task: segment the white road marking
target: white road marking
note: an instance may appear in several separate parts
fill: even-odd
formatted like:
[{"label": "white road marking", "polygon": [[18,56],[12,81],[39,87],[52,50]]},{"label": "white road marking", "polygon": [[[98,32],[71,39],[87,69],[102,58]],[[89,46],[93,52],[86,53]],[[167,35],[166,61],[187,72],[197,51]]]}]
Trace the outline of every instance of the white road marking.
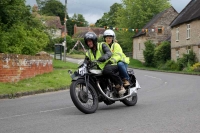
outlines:
[{"label": "white road marking", "polygon": [[[164,81],[160,78],[159,78],[147,75],[144,75],[144,76],[155,79],[162,81]],[[146,91],[147,92],[155,91],[160,88],[156,88]],[[164,84],[167,84],[167,82],[164,82]]]},{"label": "white road marking", "polygon": [[144,76],[156,79],[161,80],[162,80],[162,79],[155,77],[147,75]]},{"label": "white road marking", "polygon": [[[154,79],[163,80],[161,78],[153,77],[154,76],[144,75],[147,77],[154,78]],[[166,84],[167,84],[167,82],[163,82]]]},{"label": "white road marking", "polygon": [[76,106],[71,106],[69,107],[61,108],[49,110],[47,110],[36,112],[24,114],[16,115],[5,117],[0,118],[0,120],[10,119],[13,118],[25,116],[36,114],[45,113],[50,112],[57,111],[69,108],[72,108]]}]

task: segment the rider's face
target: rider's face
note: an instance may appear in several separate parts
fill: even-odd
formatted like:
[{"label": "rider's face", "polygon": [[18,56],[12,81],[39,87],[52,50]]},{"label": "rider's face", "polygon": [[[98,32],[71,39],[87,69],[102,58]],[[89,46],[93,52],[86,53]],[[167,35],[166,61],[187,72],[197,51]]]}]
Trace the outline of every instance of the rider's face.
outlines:
[{"label": "rider's face", "polygon": [[111,44],[113,39],[113,37],[109,37],[109,36],[105,38],[107,44]]},{"label": "rider's face", "polygon": [[93,48],[94,45],[92,40],[87,40],[87,43],[89,48]]}]

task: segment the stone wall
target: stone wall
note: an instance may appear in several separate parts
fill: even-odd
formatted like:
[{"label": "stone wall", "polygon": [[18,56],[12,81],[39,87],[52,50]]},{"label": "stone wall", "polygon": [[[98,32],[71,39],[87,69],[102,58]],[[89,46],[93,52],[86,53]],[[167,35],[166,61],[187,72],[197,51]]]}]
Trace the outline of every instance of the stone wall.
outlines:
[{"label": "stone wall", "polygon": [[35,56],[24,55],[14,54],[8,54],[0,53],[0,82],[17,82],[23,79],[25,79],[33,77],[40,74],[52,72],[53,71],[53,67],[52,62],[53,62],[52,58],[48,55],[42,54],[41,55],[39,54]]},{"label": "stone wall", "polygon": [[[151,23],[151,26],[147,28],[151,30],[149,31],[145,34],[133,39],[133,58],[136,59],[140,60],[141,62],[145,62],[144,61],[143,51],[145,50],[145,46],[144,44],[147,40],[151,40],[154,44],[158,45],[163,41],[167,40],[171,35],[171,30],[169,24],[170,26],[170,24],[178,14],[176,10],[172,7],[168,9],[163,13],[163,15],[159,17],[155,22],[154,18],[152,22],[152,20],[148,23]],[[158,33],[156,30],[153,32],[152,33],[151,29],[157,29],[162,27],[163,28],[162,33]]]},{"label": "stone wall", "polygon": [[175,19],[178,14],[176,10],[172,7],[168,9],[167,9],[163,15],[155,22],[154,23],[151,28],[155,29],[159,29],[157,28],[162,27],[163,29],[162,33],[157,33],[156,31],[154,32],[148,32],[146,35],[147,40],[150,40],[154,42],[152,43],[158,44],[162,42],[168,38],[170,35],[171,37],[171,31],[170,26],[169,26],[171,22]]},{"label": "stone wall", "polygon": [[146,37],[142,36],[138,37],[133,39],[133,44],[138,44],[136,45],[132,45],[134,46],[133,49],[133,58],[136,59],[140,60],[141,62],[145,62],[144,59],[143,51],[145,50],[145,45],[143,44],[147,41]]},{"label": "stone wall", "polygon": [[[189,45],[191,48],[195,53],[197,57],[199,62],[200,62],[200,20],[194,20],[194,21],[182,24],[172,28],[171,35],[172,33],[171,40],[171,56],[172,60],[178,61],[177,60],[176,52],[177,53],[178,51],[181,58],[182,56],[182,55],[187,53],[187,49]],[[187,38],[187,24],[190,24],[190,38]],[[176,32],[177,27],[179,30],[179,40],[176,40],[177,30]]]}]

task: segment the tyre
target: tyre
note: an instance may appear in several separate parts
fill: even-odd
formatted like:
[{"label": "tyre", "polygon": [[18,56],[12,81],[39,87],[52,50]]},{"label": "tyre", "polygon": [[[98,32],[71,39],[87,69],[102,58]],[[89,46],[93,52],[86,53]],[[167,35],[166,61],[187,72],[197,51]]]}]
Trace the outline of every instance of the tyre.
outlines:
[{"label": "tyre", "polygon": [[88,92],[86,91],[86,87],[85,80],[83,79],[79,79],[77,80],[72,82],[71,86],[70,87],[70,95],[73,102],[76,107],[82,112],[86,114],[94,113],[97,110],[98,106],[98,97],[96,92],[92,85],[88,83]]},{"label": "tyre", "polygon": [[122,103],[126,105],[127,106],[132,106],[136,105],[138,97],[137,98],[137,94],[135,95],[122,100]]}]

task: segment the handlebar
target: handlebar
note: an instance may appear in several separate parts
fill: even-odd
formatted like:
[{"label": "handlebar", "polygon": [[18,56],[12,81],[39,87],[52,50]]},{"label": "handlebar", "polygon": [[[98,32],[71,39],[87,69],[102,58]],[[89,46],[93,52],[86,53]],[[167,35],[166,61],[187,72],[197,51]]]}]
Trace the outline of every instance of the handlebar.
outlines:
[{"label": "handlebar", "polygon": [[89,61],[86,63],[84,63],[77,67],[80,68],[84,66],[86,66],[88,68],[92,68],[98,65],[98,63],[102,63],[97,60],[92,60],[94,61]]},{"label": "handlebar", "polygon": [[90,68],[92,68],[98,65],[98,63],[101,63],[99,61],[95,60],[93,61],[89,61],[88,66]]}]

